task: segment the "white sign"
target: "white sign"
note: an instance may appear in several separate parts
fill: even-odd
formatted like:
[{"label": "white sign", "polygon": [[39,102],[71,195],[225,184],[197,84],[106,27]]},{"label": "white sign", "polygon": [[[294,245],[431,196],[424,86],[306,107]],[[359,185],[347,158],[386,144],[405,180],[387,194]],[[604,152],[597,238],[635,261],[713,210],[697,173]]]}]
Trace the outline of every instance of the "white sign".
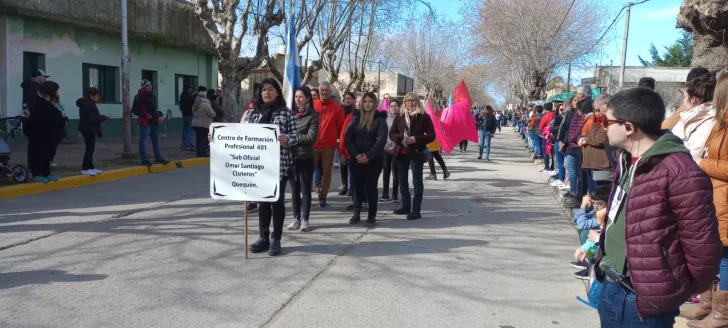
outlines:
[{"label": "white sign", "polygon": [[279,132],[278,125],[272,124],[212,123],[209,128],[210,138],[210,194],[213,199],[227,200],[271,202],[278,199],[280,190],[280,179],[279,175],[280,159],[280,145],[277,139]]}]

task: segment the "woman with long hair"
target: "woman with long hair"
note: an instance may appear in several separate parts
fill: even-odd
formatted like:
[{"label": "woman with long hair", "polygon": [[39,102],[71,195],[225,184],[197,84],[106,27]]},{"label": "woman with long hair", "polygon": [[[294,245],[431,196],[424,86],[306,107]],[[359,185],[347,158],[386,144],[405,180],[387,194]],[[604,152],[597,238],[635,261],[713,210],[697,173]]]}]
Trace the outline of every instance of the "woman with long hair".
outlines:
[{"label": "woman with long hair", "polygon": [[354,185],[354,213],[349,223],[353,225],[360,223],[360,215],[365,193],[369,204],[367,219],[364,225],[373,226],[376,222],[376,218],[378,202],[377,197],[377,186],[383,165],[384,147],[387,141],[387,132],[386,113],[377,110],[377,98],[374,93],[368,92],[362,96],[361,106],[358,111],[353,112],[351,121],[347,127],[345,141],[347,153],[351,156],[351,165],[350,169],[353,173]]},{"label": "woman with long hair", "polygon": [[[259,202],[259,211],[260,239],[250,246],[250,251],[254,253],[262,252],[267,250],[269,255],[276,256],[281,253],[281,239],[285,216],[285,186],[288,180],[293,164],[293,159],[291,148],[299,142],[299,134],[296,117],[293,111],[287,108],[281,89],[277,81],[268,77],[261,82],[261,87],[257,95],[254,107],[246,117],[246,123],[259,124],[277,124],[279,128],[279,135],[277,139],[280,143],[280,168],[279,172],[280,186],[278,193],[278,199],[272,202]],[[273,234],[269,232],[271,220],[273,221]]]},{"label": "woman with long hair", "polygon": [[[723,75],[717,83],[712,103],[715,110],[715,124],[705,143],[705,150],[702,157],[695,160],[711,178],[714,190],[714,201],[718,223],[718,228],[724,248],[719,270],[720,280],[719,284],[713,287],[701,295],[701,306],[690,309],[686,311],[681,311],[681,316],[692,319],[706,317],[702,321],[693,323],[697,327],[716,327],[720,325],[712,325],[715,313],[728,313],[728,305],[720,300],[728,299],[728,197],[725,197],[728,193],[728,156],[728,75]],[[728,322],[721,320],[721,327]]]},{"label": "woman with long hair", "polygon": [[[312,106],[310,88],[303,86],[297,89],[294,96],[299,137],[298,143],[294,149],[294,174],[290,182],[292,190],[292,202],[294,221],[287,226],[288,230],[298,230],[306,232],[310,230],[309,222],[309,218],[312,200],[311,196],[314,170],[314,155],[313,144],[316,140],[319,126],[318,115]],[[303,201],[301,198],[303,194]]]},{"label": "woman with long hair", "polygon": [[[416,220],[422,217],[420,213],[424,190],[423,177],[423,170],[424,164],[429,158],[429,151],[426,146],[436,138],[434,127],[431,118],[427,115],[417,94],[411,91],[404,98],[404,108],[395,119],[388,135],[395,145],[395,154],[398,168],[400,188],[402,196],[402,205],[392,212],[397,215],[407,215],[407,220]],[[408,176],[411,167],[414,189],[414,198],[410,196]]]},{"label": "woman with long hair", "polygon": [[[382,194],[381,201],[386,202],[390,201],[398,202],[398,193],[399,181],[395,158],[395,145],[393,140],[389,137],[385,146],[386,150],[384,161],[383,191]],[[399,116],[401,104],[399,100],[395,99],[391,99],[390,102],[387,119],[388,131],[390,130],[396,117]],[[389,187],[390,189],[390,175],[392,179],[392,193],[390,198]]]},{"label": "woman with long hair", "polygon": [[672,130],[673,134],[682,139],[685,145],[690,151],[694,159],[701,158],[703,153],[706,140],[711,133],[715,122],[715,113],[713,107],[714,92],[716,87],[716,77],[714,73],[708,72],[687,81],[683,90],[684,97],[683,104],[686,109],[680,115],[680,119]]},{"label": "woman with long hair", "polygon": [[484,110],[482,114],[481,113],[478,119],[479,147],[479,155],[477,159],[482,159],[484,148],[486,151],[486,156],[485,160],[490,162],[489,156],[491,148],[491,141],[494,134],[497,128],[497,122],[493,113],[493,108],[489,105],[487,105]]},{"label": "woman with long hair", "polygon": [[30,117],[24,124],[25,133],[28,137],[28,153],[29,165],[34,178],[33,181],[45,183],[59,179],[51,174],[51,163],[59,142],[64,138],[66,122],[60,103],[59,86],[56,82],[47,81],[39,86],[37,97],[39,98],[30,110]]}]

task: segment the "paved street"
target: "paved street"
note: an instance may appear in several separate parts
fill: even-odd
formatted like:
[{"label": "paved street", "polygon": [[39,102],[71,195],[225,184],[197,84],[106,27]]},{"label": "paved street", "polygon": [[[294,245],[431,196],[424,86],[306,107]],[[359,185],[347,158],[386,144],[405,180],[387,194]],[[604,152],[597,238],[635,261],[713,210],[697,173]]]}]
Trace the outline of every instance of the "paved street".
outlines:
[{"label": "paved street", "polygon": [[[585,284],[573,278],[569,262],[579,239],[535,167],[524,154],[511,130],[495,136],[491,163],[476,161],[476,148],[472,143],[467,154],[457,153],[444,157],[453,175],[449,181],[426,181],[422,220],[412,221],[391,214],[394,204],[380,204],[379,224],[373,229],[348,225],[349,213],[344,211],[348,197],[331,196],[328,209],[313,208],[311,233],[284,232],[282,257],[254,254],[246,261],[243,254],[243,211],[240,203],[215,202],[208,197],[208,167],[184,169],[0,201],[0,327],[503,327],[598,327],[597,311],[578,302],[574,296],[585,296]],[[257,211],[250,218],[250,243],[257,238]],[[332,186],[339,188],[338,171]]]}]

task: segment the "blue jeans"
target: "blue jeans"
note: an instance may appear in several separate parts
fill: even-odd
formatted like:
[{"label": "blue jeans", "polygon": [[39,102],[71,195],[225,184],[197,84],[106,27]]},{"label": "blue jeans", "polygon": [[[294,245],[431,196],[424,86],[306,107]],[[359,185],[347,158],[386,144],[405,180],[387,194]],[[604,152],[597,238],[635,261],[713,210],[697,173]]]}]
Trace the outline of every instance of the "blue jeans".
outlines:
[{"label": "blue jeans", "polygon": [[721,260],[719,269],[720,281],[720,290],[728,290],[728,247],[724,247],[723,250],[723,256]]},{"label": "blue jeans", "polygon": [[601,328],[618,328],[661,327],[673,327],[675,320],[675,316],[679,315],[679,310],[675,309],[655,316],[640,318],[636,306],[636,295],[631,292],[627,292],[624,288],[617,284],[607,281],[602,284],[601,292],[599,298],[598,311],[600,318]]},{"label": "blue jeans", "polygon": [[146,144],[147,136],[151,138],[155,160],[161,160],[162,157],[159,146],[159,127],[156,125],[140,125],[139,128],[140,137],[139,138],[139,151],[140,159],[144,161],[148,160],[146,149]]},{"label": "blue jeans", "polygon": [[558,179],[561,181],[565,181],[566,169],[564,168],[565,154],[559,150],[559,144],[557,140],[555,140],[554,143],[554,151],[557,165],[558,175]]},{"label": "blue jeans", "polygon": [[531,135],[534,152],[539,156],[542,156],[542,148],[541,144],[542,138],[531,130],[532,132],[530,133]]},{"label": "blue jeans", "polygon": [[320,161],[316,166],[315,169],[315,188],[321,188],[323,175],[323,169]]},{"label": "blue jeans", "polygon": [[194,146],[192,138],[195,134],[194,130],[193,130],[191,125],[193,117],[191,116],[184,116],[183,119],[182,145],[182,147],[188,149]]},{"label": "blue jeans", "polygon": [[[424,163],[413,159],[408,154],[399,154],[397,157],[397,166],[399,177],[400,192],[402,196],[401,203],[403,209],[410,209],[412,213],[420,213],[423,196],[424,187],[423,180],[423,173]],[[412,199],[409,188],[409,174],[410,166],[412,170],[414,196]]]},{"label": "blue jeans", "polygon": [[576,196],[580,195],[581,190],[580,187],[580,180],[583,180],[581,166],[582,162],[581,153],[580,151],[570,154],[566,155],[566,168],[568,172],[569,176],[570,184],[570,192]]},{"label": "blue jeans", "polygon": [[585,182],[587,187],[587,191],[590,195],[591,194],[595,191],[596,186],[596,182],[594,181],[593,174],[593,170],[583,170],[585,178]]},{"label": "blue jeans", "polygon": [[479,157],[482,157],[484,148],[486,149],[486,158],[490,158],[489,157],[491,146],[491,141],[492,135],[490,131],[480,130],[478,131],[479,135]]}]

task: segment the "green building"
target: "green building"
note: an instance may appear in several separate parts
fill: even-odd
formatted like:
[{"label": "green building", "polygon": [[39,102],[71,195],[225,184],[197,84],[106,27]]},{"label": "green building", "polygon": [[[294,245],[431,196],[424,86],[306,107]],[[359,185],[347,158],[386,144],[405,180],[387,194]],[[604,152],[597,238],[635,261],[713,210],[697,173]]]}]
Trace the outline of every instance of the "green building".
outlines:
[{"label": "green building", "polygon": [[[98,105],[101,113],[110,115],[111,119],[103,124],[106,136],[122,136],[121,37],[120,0],[1,0],[0,5],[0,113],[2,117],[14,116],[22,111],[22,89],[19,85],[37,69],[42,69],[50,76],[49,80],[59,83],[61,100],[71,121],[67,131],[70,137],[77,136],[78,109],[74,104],[88,86],[100,88],[102,99]],[[191,4],[183,0],[128,0],[129,53],[130,61],[129,67],[131,99],[136,93],[143,78],[152,81],[159,108],[168,118],[160,127],[160,133],[169,135],[181,134],[182,126],[178,101],[183,85],[217,87],[218,80],[216,52],[209,35],[195,15]],[[132,137],[136,135],[136,119],[132,117]]]}]

